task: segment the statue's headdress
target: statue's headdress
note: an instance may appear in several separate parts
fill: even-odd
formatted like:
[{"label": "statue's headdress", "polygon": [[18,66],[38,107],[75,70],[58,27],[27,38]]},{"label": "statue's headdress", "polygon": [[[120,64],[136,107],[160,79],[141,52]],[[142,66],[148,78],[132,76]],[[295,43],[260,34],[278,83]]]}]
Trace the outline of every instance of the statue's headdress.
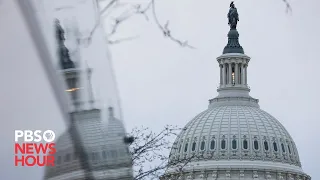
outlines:
[{"label": "statue's headdress", "polygon": [[233,7],[234,5],[234,1],[233,1],[230,3],[230,7]]}]

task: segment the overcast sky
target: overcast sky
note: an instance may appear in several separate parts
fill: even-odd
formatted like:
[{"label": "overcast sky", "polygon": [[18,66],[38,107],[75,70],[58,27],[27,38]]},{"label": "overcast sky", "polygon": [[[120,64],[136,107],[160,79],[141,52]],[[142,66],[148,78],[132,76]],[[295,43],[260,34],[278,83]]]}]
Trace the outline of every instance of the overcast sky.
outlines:
[{"label": "overcast sky", "polygon": [[[201,0],[201,4],[195,0],[163,0],[156,3],[157,13],[160,21],[164,23],[170,19],[170,28],[174,37],[187,41],[197,49],[182,48],[175,43],[165,38],[152,19],[148,22],[141,16],[137,16],[122,24],[119,28],[115,39],[136,36],[140,38],[116,45],[107,46],[100,31],[95,35],[91,46],[82,49],[82,55],[97,72],[93,80],[95,85],[100,87],[100,91],[108,90],[108,96],[116,98],[116,91],[108,89],[108,84],[113,84],[106,54],[110,53],[120,95],[124,122],[128,131],[134,127],[143,125],[157,131],[167,124],[183,126],[196,115],[207,108],[208,100],[217,96],[216,88],[219,82],[219,70],[216,58],[221,55],[223,49],[227,42],[228,27],[227,22],[227,14],[230,2],[223,0]],[[278,119],[287,129],[296,143],[304,171],[315,180],[320,178],[320,173],[318,168],[320,143],[318,139],[320,88],[317,70],[320,65],[318,54],[320,38],[319,11],[320,2],[316,0],[291,0],[292,12],[286,13],[285,4],[280,0],[235,0],[240,18],[238,29],[240,36],[240,43],[243,47],[246,54],[252,58],[248,68],[248,83],[251,89],[251,96],[260,100],[260,107]],[[94,15],[91,7],[83,5],[76,10],[54,13],[59,18],[66,19],[72,15],[78,18],[82,30],[90,29],[93,25]],[[23,169],[1,164],[1,169],[5,169],[4,179],[17,180],[32,174]],[[6,99],[0,103],[9,106],[9,111],[14,111],[16,104],[21,101],[31,101],[30,97],[20,95],[19,99],[13,96],[11,100]],[[47,121],[54,121],[54,112],[46,111],[48,117]],[[40,119],[30,120],[30,125],[41,122]],[[117,98],[111,99],[108,104],[116,104]],[[21,108],[19,113],[24,114],[25,109]],[[11,117],[1,117],[6,120]],[[60,2],[54,5],[60,6]],[[6,112],[7,115],[14,112]]]},{"label": "overcast sky", "polygon": [[[230,2],[223,0],[201,0],[201,2],[193,0],[179,0],[171,1],[167,0],[157,3],[157,12],[160,20],[164,22],[169,19],[172,32],[176,37],[187,41],[198,49],[194,50],[182,48],[162,36],[155,24],[144,21],[143,17],[137,17],[121,27],[118,33],[122,36],[140,35],[139,39],[118,45],[111,46],[112,57],[121,95],[124,118],[128,128],[143,124],[157,130],[165,124],[175,124],[183,126],[193,117],[207,108],[208,99],[217,96],[216,88],[219,82],[219,71],[218,64],[215,58],[222,54],[223,49],[227,42],[228,25],[226,16]],[[318,22],[320,2],[316,0],[290,0],[293,12],[286,15],[284,3],[280,0],[239,0],[234,2],[238,9],[240,20],[238,24],[238,30],[240,34],[240,42],[246,54],[252,58],[248,68],[248,83],[251,88],[251,95],[260,100],[260,107],[278,119],[287,129],[297,144],[304,171],[312,176],[312,179],[320,179],[318,164],[320,160],[319,152],[320,148],[319,131],[320,93],[319,95],[320,81],[316,74],[320,63],[318,56],[320,48],[319,44],[320,38],[320,26]]]}]

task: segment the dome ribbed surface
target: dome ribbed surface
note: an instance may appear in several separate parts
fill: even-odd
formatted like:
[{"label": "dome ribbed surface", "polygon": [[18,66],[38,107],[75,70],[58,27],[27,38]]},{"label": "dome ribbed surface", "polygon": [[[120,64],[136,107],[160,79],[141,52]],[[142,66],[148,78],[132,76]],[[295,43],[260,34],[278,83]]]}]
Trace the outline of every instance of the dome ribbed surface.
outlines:
[{"label": "dome ribbed surface", "polygon": [[178,158],[186,155],[190,155],[194,154],[198,156],[202,156],[207,160],[228,160],[232,159],[237,160],[256,160],[276,162],[280,162],[293,165],[300,167],[301,166],[296,146],[290,135],[280,122],[266,112],[257,107],[241,106],[233,106],[221,106],[208,109],[198,115],[188,123],[176,139],[174,147],[171,152],[171,158]]},{"label": "dome ribbed surface", "polygon": [[[107,180],[110,179],[132,179],[132,162],[128,147],[124,142],[125,130],[121,121],[113,117],[110,116],[107,127],[103,126],[100,119],[100,110],[91,110],[89,111],[78,112],[75,116],[76,121],[75,122],[83,147],[88,156],[88,162],[96,177],[102,178]],[[56,142],[55,165],[54,167],[46,167],[45,179],[57,179],[61,180],[66,179],[81,179],[82,175],[77,175],[78,172],[83,170],[80,163],[72,142],[69,129],[60,136]]]}]

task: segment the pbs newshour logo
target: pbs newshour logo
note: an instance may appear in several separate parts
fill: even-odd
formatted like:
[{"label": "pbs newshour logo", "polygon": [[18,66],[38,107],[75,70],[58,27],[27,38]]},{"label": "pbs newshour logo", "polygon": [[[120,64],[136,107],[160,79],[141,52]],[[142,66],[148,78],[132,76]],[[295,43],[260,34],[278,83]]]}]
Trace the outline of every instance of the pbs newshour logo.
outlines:
[{"label": "pbs newshour logo", "polygon": [[[14,160],[15,166],[54,166],[54,155],[56,151],[54,142],[55,138],[55,133],[51,130],[47,130],[43,131],[39,130],[31,131],[33,130],[15,130],[15,142],[16,142],[14,146],[15,156]],[[22,143],[19,143],[19,139],[21,141],[22,138]]]}]

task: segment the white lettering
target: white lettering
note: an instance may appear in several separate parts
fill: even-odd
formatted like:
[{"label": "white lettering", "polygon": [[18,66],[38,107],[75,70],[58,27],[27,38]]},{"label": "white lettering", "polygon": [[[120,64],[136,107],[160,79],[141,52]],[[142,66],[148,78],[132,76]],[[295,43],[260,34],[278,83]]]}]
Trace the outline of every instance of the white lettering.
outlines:
[{"label": "white lettering", "polygon": [[49,143],[55,140],[55,133],[51,130],[47,130],[42,133],[42,131],[40,130],[30,131],[32,130],[15,130],[15,142],[17,142],[20,140],[18,139],[24,137],[24,142],[41,142],[43,140]]},{"label": "white lettering", "polygon": [[34,142],[40,142],[42,139],[41,134],[40,136],[41,131],[40,130],[36,130],[35,132],[34,130],[34,138],[35,136],[34,140],[33,138]]},{"label": "white lettering", "polygon": [[15,142],[18,142],[18,139],[21,137],[23,137],[23,133],[24,134],[22,130],[15,130]]},{"label": "white lettering", "polygon": [[24,140],[25,142],[29,142],[33,141],[33,132],[30,130],[25,130],[24,133]]}]

